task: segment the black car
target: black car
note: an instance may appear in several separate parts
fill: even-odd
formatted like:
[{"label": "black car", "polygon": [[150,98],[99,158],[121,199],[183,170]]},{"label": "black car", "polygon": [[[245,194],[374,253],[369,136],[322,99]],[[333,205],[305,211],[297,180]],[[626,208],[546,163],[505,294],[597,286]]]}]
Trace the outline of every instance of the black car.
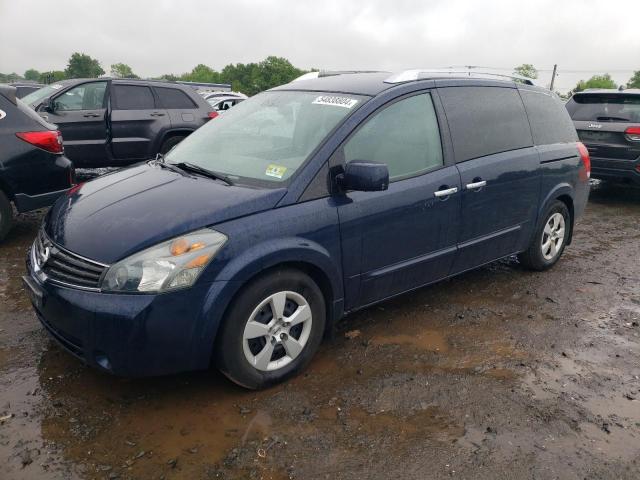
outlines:
[{"label": "black car", "polygon": [[29,104],[46,120],[57,125],[64,136],[66,153],[77,167],[92,167],[125,165],[153,157],[158,153],[165,153],[187,136],[215,116],[211,107],[193,88],[175,83],[143,80],[99,78],[67,80],[52,84],[25,97],[24,101]]},{"label": "black car", "polygon": [[13,204],[18,212],[25,212],[51,205],[57,198],[71,187],[74,180],[74,171],[72,162],[63,155],[62,137],[54,125],[46,122],[24,103],[16,97],[16,88],[0,84],[0,241],[7,235],[13,223]]},{"label": "black car", "polygon": [[29,82],[14,82],[9,84],[16,88],[16,98],[22,98],[27,95],[44,87],[44,84]]},{"label": "black car", "polygon": [[640,89],[615,90],[605,89],[595,89],[577,93],[567,102],[566,106],[573,120],[579,136],[588,149],[591,156],[592,166],[592,176],[599,179],[628,182],[640,185]]}]

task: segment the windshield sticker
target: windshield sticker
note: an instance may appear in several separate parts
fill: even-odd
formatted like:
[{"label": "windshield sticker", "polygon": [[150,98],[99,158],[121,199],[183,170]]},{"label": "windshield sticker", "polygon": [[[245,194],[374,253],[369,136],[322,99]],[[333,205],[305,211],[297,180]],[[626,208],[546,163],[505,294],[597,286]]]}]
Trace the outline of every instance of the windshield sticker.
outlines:
[{"label": "windshield sticker", "polygon": [[358,100],[346,97],[334,96],[328,96],[324,95],[316,98],[312,103],[318,105],[325,105],[336,106],[350,109],[358,103]]},{"label": "windshield sticker", "polygon": [[269,164],[266,169],[265,174],[266,175],[272,177],[274,177],[280,179],[282,178],[287,169],[286,167],[274,164]]},{"label": "windshield sticker", "polygon": [[1,120],[6,117],[6,112],[2,110],[0,110],[0,120]]}]

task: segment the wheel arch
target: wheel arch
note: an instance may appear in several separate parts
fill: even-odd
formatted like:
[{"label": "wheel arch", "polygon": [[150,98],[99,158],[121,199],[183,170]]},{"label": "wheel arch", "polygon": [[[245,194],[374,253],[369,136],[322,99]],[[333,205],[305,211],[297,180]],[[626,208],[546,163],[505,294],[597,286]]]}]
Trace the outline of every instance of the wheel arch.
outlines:
[{"label": "wheel arch", "polygon": [[195,131],[195,130],[187,128],[178,128],[174,129],[171,129],[164,132],[157,143],[155,150],[160,152],[160,149],[165,142],[171,138],[176,137],[186,137]]},{"label": "wheel arch", "polygon": [[561,183],[549,191],[543,201],[541,202],[538,214],[538,222],[544,221],[542,217],[553,201],[562,201],[567,207],[571,216],[569,237],[567,244],[571,244],[575,219],[574,196],[574,190],[570,183]]}]

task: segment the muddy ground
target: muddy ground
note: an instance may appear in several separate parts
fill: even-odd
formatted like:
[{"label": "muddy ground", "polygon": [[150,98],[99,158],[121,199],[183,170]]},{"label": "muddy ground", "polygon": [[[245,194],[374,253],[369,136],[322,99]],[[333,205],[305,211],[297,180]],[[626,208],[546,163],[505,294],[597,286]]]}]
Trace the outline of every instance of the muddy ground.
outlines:
[{"label": "muddy ground", "polygon": [[639,479],[640,471],[640,190],[602,185],[593,189],[587,212],[576,228],[574,241],[556,268],[544,273],[525,272],[513,258],[359,312],[340,323],[335,339],[326,341],[307,372],[284,385],[260,393],[244,391],[214,372],[141,380],[118,379],[87,368],[56,346],[40,328],[20,283],[25,253],[35,234],[42,214],[25,215],[0,250],[0,479],[96,478],[101,479],[239,479],[377,479],[386,478],[419,479]]}]

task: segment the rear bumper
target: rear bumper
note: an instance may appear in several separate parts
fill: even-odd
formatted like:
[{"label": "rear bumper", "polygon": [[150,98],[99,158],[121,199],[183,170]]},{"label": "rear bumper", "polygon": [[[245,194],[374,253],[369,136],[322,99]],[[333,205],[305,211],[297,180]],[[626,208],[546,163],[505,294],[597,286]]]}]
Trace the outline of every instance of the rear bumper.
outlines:
[{"label": "rear bumper", "polygon": [[594,178],[608,180],[623,180],[630,181],[640,185],[640,159],[634,160],[627,160],[607,159],[596,157],[591,157],[591,176]]},{"label": "rear bumper", "polygon": [[14,201],[17,211],[21,213],[50,206],[62,195],[69,189],[65,189],[37,195],[29,195],[21,193],[15,194]]}]

